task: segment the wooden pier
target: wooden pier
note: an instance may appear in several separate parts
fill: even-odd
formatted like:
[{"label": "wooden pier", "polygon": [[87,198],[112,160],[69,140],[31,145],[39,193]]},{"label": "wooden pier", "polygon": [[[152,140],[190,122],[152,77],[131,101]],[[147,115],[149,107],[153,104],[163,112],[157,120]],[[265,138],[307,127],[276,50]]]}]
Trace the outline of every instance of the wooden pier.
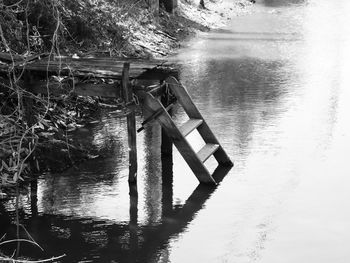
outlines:
[{"label": "wooden pier", "polygon": [[[96,96],[122,99],[125,106],[130,108],[127,115],[127,121],[129,152],[129,182],[134,183],[137,177],[137,160],[135,108],[135,98],[139,98],[142,102],[142,106],[149,112],[150,116],[144,120],[143,125],[152,120],[156,120],[162,125],[162,153],[172,156],[172,144],[173,142],[201,183],[216,183],[206,168],[204,163],[212,154],[220,165],[229,166],[233,165],[229,158],[214,135],[198,110],[184,87],[176,80],[178,73],[176,68],[171,64],[163,60],[144,60],[140,59],[88,57],[81,58],[44,56],[28,57],[15,56],[0,52],[0,75],[4,76],[13,70],[24,73],[19,84],[28,91],[37,94],[74,94],[84,96]],[[184,109],[190,119],[179,128],[175,125],[171,117],[171,109],[176,99]],[[197,154],[185,138],[189,133],[196,129],[203,138],[206,144]],[[152,81],[154,85],[144,86],[139,86],[134,83],[145,81]]]}]

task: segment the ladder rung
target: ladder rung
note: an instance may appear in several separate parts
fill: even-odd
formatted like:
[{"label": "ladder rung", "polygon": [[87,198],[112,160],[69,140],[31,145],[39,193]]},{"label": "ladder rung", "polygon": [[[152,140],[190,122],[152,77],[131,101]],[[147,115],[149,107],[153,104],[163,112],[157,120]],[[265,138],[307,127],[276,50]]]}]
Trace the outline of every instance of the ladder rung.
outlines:
[{"label": "ladder rung", "polygon": [[185,137],[204,122],[203,121],[202,119],[190,119],[182,125],[179,129],[182,135]]},{"label": "ladder rung", "polygon": [[197,154],[198,158],[204,163],[219,147],[219,145],[217,144],[206,144]]}]

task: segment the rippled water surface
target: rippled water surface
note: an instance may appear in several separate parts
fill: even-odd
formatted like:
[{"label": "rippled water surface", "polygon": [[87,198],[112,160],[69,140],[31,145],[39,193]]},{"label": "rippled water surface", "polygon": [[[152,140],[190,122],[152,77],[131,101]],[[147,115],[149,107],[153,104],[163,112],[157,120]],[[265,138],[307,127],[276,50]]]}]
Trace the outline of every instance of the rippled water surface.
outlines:
[{"label": "rippled water surface", "polygon": [[[106,150],[106,158],[98,158],[60,175],[45,175],[38,181],[38,197],[24,196],[21,201],[21,217],[27,229],[44,249],[44,254],[28,245],[22,245],[22,252],[34,258],[66,254],[64,262],[264,262],[269,263],[292,262],[350,262],[350,224],[349,187],[350,125],[349,121],[350,103],[350,2],[346,0],[333,1],[329,0],[259,0],[253,13],[233,18],[226,28],[201,34],[173,58],[181,64],[180,78],[221,143],[235,163],[235,167],[228,171],[216,169],[219,185],[215,187],[201,186],[178,152],[174,152],[173,167],[168,160],[162,160],[160,154],[160,130],[158,125],[149,126],[138,137],[139,168],[138,193],[128,187],[127,147],[125,121],[111,114],[102,115],[99,123],[85,127],[76,135],[81,142],[92,141],[95,146]],[[10,207],[14,204],[10,201],[0,206],[0,226],[7,228],[10,233],[15,231],[8,223],[14,215]],[[196,149],[202,143],[197,133],[188,138]],[[181,109],[175,109],[176,122],[182,122],[186,117]],[[208,167],[213,171],[217,165],[214,160],[208,160]],[[143,120],[140,113],[138,124]]]}]

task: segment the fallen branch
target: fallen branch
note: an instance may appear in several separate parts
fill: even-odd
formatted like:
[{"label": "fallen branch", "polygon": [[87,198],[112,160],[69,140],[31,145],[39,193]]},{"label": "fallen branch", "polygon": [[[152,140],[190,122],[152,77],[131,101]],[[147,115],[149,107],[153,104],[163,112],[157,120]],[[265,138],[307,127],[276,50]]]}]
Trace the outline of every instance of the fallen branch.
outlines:
[{"label": "fallen branch", "polygon": [[178,39],[170,35],[165,32],[158,30],[154,31],[159,34],[163,35],[169,38],[174,41],[178,41],[176,40]]},{"label": "fallen branch", "polygon": [[37,246],[42,250],[44,250],[35,242],[30,240],[24,239],[16,239],[14,240],[10,240],[4,241],[0,243],[0,246],[5,244],[17,242],[27,242],[33,244]]},{"label": "fallen branch", "polygon": [[143,48],[147,49],[151,51],[159,54],[165,56],[167,55],[165,52],[159,51],[151,48],[139,43],[135,43],[138,45]]},{"label": "fallen branch", "polygon": [[1,261],[17,263],[35,263],[52,262],[57,261],[57,260],[62,258],[66,256],[66,254],[64,254],[62,255],[57,257],[53,257],[49,259],[37,260],[33,261],[29,260],[20,260],[11,258],[1,257],[0,258]]}]

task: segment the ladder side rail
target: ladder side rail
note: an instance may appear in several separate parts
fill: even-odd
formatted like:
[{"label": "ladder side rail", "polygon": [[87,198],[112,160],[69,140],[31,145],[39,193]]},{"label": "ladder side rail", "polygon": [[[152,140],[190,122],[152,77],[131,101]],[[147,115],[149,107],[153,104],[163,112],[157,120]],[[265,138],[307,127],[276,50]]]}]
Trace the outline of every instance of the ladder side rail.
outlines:
[{"label": "ladder side rail", "polygon": [[201,161],[192,147],[185,138],[184,138],[179,129],[175,124],[170,116],[159,100],[155,99],[151,94],[147,94],[144,101],[145,106],[151,110],[156,112],[157,111],[163,109],[163,113],[156,117],[158,121],[161,125],[166,131],[170,138],[172,138],[174,144],[190,167],[199,181],[202,183],[206,183],[215,184],[215,181],[208,170],[205,166]]},{"label": "ladder side rail", "polygon": [[190,96],[185,87],[173,77],[166,78],[166,83],[168,83],[170,89],[174,94],[190,118],[198,119],[202,119],[203,122],[197,129],[199,133],[202,137],[205,143],[215,144],[219,144],[219,148],[214,154],[215,159],[221,164],[228,165],[234,165],[224,150],[216,137],[210,128]]}]

